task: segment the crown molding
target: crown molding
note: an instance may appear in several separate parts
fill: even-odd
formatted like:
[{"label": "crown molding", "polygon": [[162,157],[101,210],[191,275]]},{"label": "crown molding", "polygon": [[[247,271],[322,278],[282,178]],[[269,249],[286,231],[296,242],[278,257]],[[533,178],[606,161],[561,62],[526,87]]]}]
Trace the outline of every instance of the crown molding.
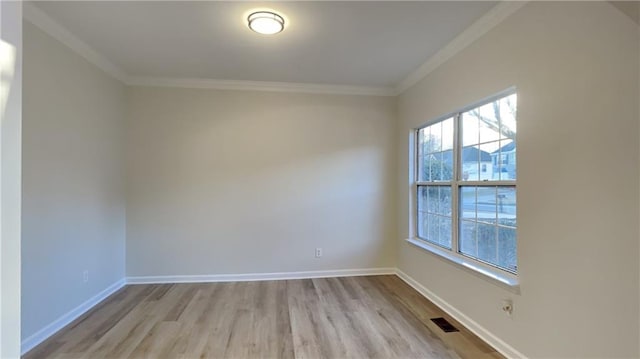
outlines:
[{"label": "crown molding", "polygon": [[24,19],[28,21],[71,49],[91,63],[125,84],[131,86],[173,87],[184,88],[231,90],[260,91],[306,93],[352,95],[385,96],[395,96],[395,91],[393,87],[356,86],[344,85],[299,83],[208,79],[192,78],[150,77],[140,76],[130,76],[124,71],[90,46],[76,36],[34,5],[25,0],[24,5]]},{"label": "crown molding", "polygon": [[125,84],[135,86],[170,87],[204,89],[257,91],[284,92],[326,94],[355,95],[380,96],[394,96],[395,92],[393,88],[389,87],[373,87],[323,84],[278,82],[254,81],[224,80],[191,78],[172,78],[131,76]]},{"label": "crown molding", "polygon": [[504,0],[497,5],[470,26],[408,76],[395,87],[354,86],[346,85],[303,83],[232,80],[135,76],[131,76],[69,31],[31,3],[25,0],[23,7],[23,18],[67,46],[91,63],[125,84],[131,86],[170,87],[185,88],[228,90],[327,94],[381,96],[396,96],[401,94],[489,31],[525,5],[527,1],[512,1]]},{"label": "crown molding", "polygon": [[529,1],[510,1],[502,1],[477,20],[470,26],[434,55],[400,82],[395,89],[395,94],[399,95],[417,83],[440,66],[470,45],[525,5]]},{"label": "crown molding", "polygon": [[71,49],[91,63],[110,75],[122,82],[126,83],[127,75],[125,72],[87,44],[81,40],[34,5],[26,0],[23,5],[23,18],[42,30]]}]

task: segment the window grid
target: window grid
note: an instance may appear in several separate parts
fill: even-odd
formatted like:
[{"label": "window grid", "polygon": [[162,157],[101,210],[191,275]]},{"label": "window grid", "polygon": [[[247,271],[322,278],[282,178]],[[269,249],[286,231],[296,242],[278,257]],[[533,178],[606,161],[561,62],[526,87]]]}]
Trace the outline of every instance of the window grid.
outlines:
[{"label": "window grid", "polygon": [[[511,268],[481,259],[479,253],[479,237],[477,229],[480,225],[491,227],[494,233],[495,257],[495,263],[500,257],[500,243],[501,228],[516,231],[517,225],[511,226],[501,223],[502,200],[499,196],[500,188],[513,189],[515,198],[516,180],[503,177],[502,171],[504,159],[502,149],[511,142],[515,142],[515,138],[504,137],[500,129],[499,138],[482,142],[479,128],[477,142],[463,147],[463,132],[462,123],[464,114],[471,110],[461,110],[452,115],[431,123],[415,131],[416,141],[418,148],[415,166],[419,170],[415,172],[416,190],[416,197],[419,201],[420,189],[426,187],[443,186],[451,188],[450,204],[451,210],[451,223],[451,246],[447,247],[438,242],[420,236],[419,225],[420,220],[416,217],[416,225],[415,232],[420,239],[439,246],[458,254],[514,274],[517,272],[517,265]],[[431,135],[431,126],[439,124],[441,139],[443,134],[442,123],[451,119],[453,120],[453,161],[451,181],[434,181],[431,176],[427,179],[420,179],[421,165],[425,163],[419,131],[428,128]],[[497,180],[480,180],[481,169],[487,165],[481,163],[481,153],[479,149],[477,165],[478,180],[465,180],[462,173],[463,151],[464,147],[473,147],[480,149],[484,144],[498,143],[497,154],[495,158],[499,172]],[[496,198],[494,223],[478,217],[478,193],[480,188],[492,188]],[[460,243],[461,227],[465,222],[477,228],[474,236],[475,246],[475,253],[464,253]],[[475,188],[474,193],[475,213],[473,218],[463,218],[461,211],[461,192],[463,188]],[[515,90],[495,97],[479,106],[474,106],[472,110],[490,104],[495,101],[501,101],[508,96],[515,94]],[[417,211],[416,215],[430,214],[438,216],[443,214]],[[502,127],[501,118],[498,115],[498,128]],[[427,221],[427,228],[434,224]],[[489,165],[494,166],[493,159]],[[443,149],[440,145],[440,154]],[[513,161],[515,165],[515,155]],[[436,152],[425,154],[428,155]]]}]

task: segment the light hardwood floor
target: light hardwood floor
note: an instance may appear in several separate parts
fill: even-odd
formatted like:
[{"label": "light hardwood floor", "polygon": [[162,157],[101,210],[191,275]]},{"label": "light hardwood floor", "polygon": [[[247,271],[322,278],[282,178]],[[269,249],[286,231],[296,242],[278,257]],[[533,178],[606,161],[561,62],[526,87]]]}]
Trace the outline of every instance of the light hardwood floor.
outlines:
[{"label": "light hardwood floor", "polygon": [[[279,281],[149,285],[128,285],[24,356],[29,359],[36,358],[460,358],[503,358],[498,353],[464,328],[396,276],[371,276]],[[446,334],[429,319],[443,316],[461,331]]]}]

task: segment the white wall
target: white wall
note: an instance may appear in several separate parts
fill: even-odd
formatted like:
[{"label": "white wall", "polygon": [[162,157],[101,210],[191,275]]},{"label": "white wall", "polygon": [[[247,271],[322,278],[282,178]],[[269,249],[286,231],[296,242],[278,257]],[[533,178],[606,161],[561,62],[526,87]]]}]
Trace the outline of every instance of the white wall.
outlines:
[{"label": "white wall", "polygon": [[17,358],[20,354],[20,229],[21,141],[22,97],[22,3],[2,1],[0,7],[0,75],[0,231],[0,358]]},{"label": "white wall", "polygon": [[[395,158],[394,128],[395,109],[393,98],[165,88],[134,87],[129,89],[127,197],[127,276],[140,276],[233,274],[370,268],[394,266],[395,240],[394,182]],[[324,255],[319,259],[314,258],[315,247],[323,247]]]},{"label": "white wall", "polygon": [[[127,276],[251,273],[383,267],[395,266],[396,250],[399,268],[528,357],[637,357],[639,353],[640,253],[639,202],[640,132],[638,31],[630,21],[606,3],[534,3],[528,5],[398,98],[399,124],[395,123],[397,102],[392,98],[132,87],[127,89],[29,24],[25,24],[23,248],[23,339],[124,276],[125,201],[123,196],[124,112],[127,108]],[[411,128],[513,85],[519,89],[518,175],[519,267],[522,291],[518,296],[402,241],[396,249],[397,223],[403,238],[408,233],[407,138]],[[15,294],[16,281],[7,281],[5,229],[5,123],[3,119],[2,216],[2,355],[17,323],[5,315],[20,306],[7,301],[7,285]],[[510,320],[499,312],[500,299],[513,297],[516,311]],[[324,247],[324,258],[313,259],[314,247]],[[90,283],[82,284],[82,270],[90,270]]]},{"label": "white wall", "polygon": [[[24,85],[22,226],[22,336],[23,340],[69,311],[124,277],[125,223],[124,171],[125,87],[60,43],[26,21],[24,27]],[[83,270],[89,270],[89,282],[83,283]]]},{"label": "white wall", "polygon": [[[519,273],[522,294],[516,295],[403,241],[399,243],[398,267],[459,310],[530,358],[599,357],[638,357],[639,249],[638,98],[638,33],[634,23],[606,3],[566,3],[532,2],[454,57],[400,97],[399,160],[402,166],[398,192],[402,238],[408,235],[407,139],[411,128],[514,85],[518,91],[518,209]],[[515,309],[511,320],[499,311],[501,298],[514,297]]]}]

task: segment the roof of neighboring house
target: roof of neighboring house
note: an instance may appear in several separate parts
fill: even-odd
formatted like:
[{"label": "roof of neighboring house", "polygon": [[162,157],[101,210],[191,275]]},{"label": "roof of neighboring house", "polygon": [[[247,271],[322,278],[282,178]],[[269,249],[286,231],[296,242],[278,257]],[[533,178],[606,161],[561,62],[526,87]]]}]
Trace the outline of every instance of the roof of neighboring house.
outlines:
[{"label": "roof of neighboring house", "polygon": [[[475,147],[464,147],[462,155],[462,162],[477,162],[479,157],[481,162],[492,162],[491,154],[485,151],[480,150]],[[450,165],[452,164],[451,150],[443,151],[443,162],[444,162]]]},{"label": "roof of neighboring house", "polygon": [[491,162],[492,160],[491,156],[488,152],[480,150],[475,147],[464,147],[462,153],[462,162],[469,162],[478,161],[478,158],[480,158],[480,162]]},{"label": "roof of neighboring house", "polygon": [[516,145],[515,141],[513,141],[508,144],[493,152],[491,153],[493,154],[497,154],[500,152],[511,152],[516,150]]}]

